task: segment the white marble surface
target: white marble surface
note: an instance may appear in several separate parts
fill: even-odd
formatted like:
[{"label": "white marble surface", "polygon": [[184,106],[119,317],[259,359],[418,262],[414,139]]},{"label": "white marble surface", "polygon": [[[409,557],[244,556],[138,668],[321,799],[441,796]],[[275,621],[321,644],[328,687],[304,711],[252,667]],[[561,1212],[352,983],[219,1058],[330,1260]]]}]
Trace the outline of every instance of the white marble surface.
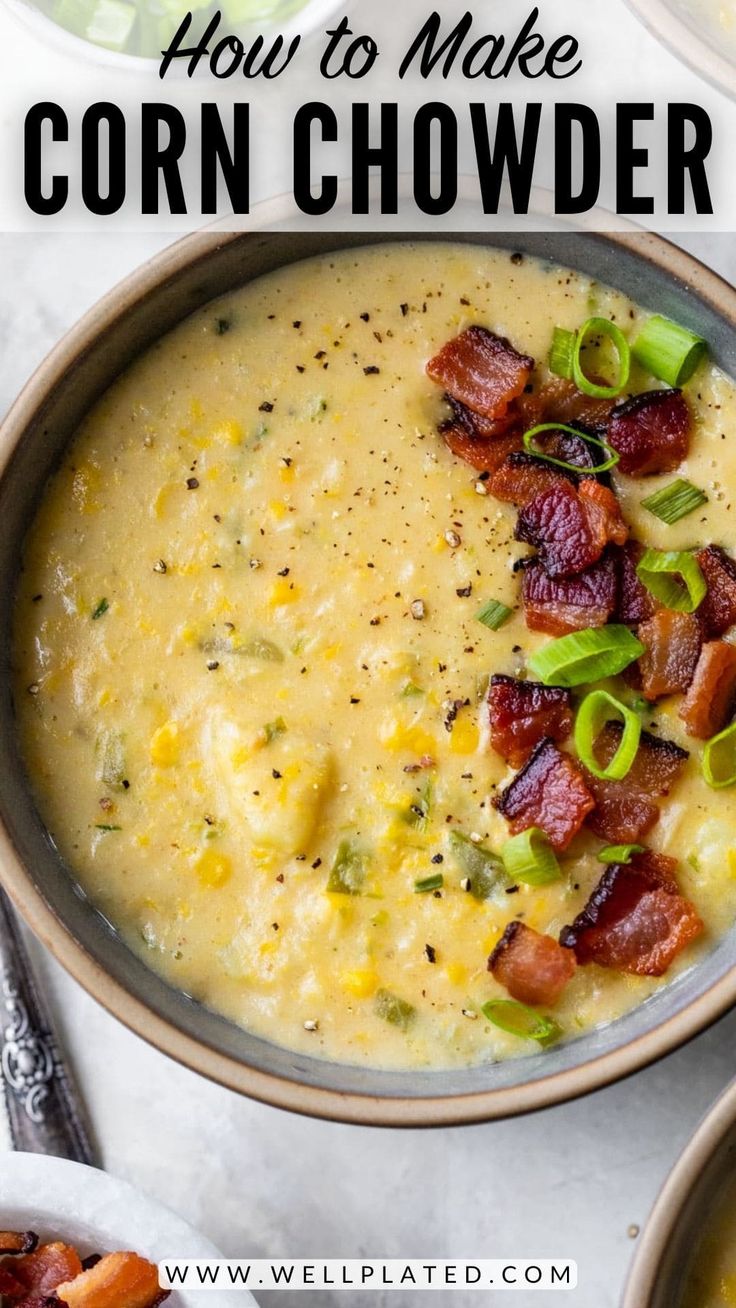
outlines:
[{"label": "white marble surface", "polygon": [[[539,1308],[548,1301],[560,1308],[615,1308],[634,1245],[626,1229],[643,1222],[663,1178],[699,1118],[735,1072],[736,1015],[658,1066],[585,1100],[524,1119],[482,1127],[414,1133],[354,1128],[304,1120],[240,1099],[168,1061],[109,1017],[36,947],[33,952],[57,1013],[60,1030],[82,1085],[107,1167],[174,1207],[231,1255],[492,1257],[569,1256],[580,1264],[579,1291],[546,1296],[518,1293],[515,1308]],[[0,410],[6,409],[22,382],[65,327],[117,279],[164,243],[160,236],[46,237],[0,236]],[[736,278],[736,245],[732,238],[711,236],[686,242],[697,253],[732,279]],[[310,1301],[321,1308],[385,1304],[381,1294],[315,1294]],[[459,1291],[426,1297],[428,1304],[467,1308],[479,1301],[477,1294]],[[417,1303],[417,1297],[398,1292],[384,1299],[389,1308]],[[277,1306],[284,1295],[263,1295],[263,1304]]]}]

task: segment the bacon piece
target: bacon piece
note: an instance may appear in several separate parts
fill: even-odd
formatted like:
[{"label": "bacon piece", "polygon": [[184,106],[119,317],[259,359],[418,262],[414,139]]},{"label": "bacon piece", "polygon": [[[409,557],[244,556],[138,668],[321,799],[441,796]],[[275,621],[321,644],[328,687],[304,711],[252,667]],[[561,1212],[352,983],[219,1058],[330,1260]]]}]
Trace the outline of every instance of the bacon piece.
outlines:
[{"label": "bacon piece", "polygon": [[460,426],[472,439],[492,440],[505,434],[512,423],[519,423],[512,406],[502,419],[489,419],[479,414],[475,413],[464,404],[449,394],[445,394],[445,401],[452,411],[452,417],[449,421],[451,425]]},{"label": "bacon piece", "polygon": [[699,551],[696,557],[708,587],[706,595],[698,609],[697,614],[707,640],[719,637],[736,623],[736,561],[718,546],[710,545]]},{"label": "bacon piece", "polygon": [[71,1280],[58,1286],[56,1295],[69,1308],[153,1308],[167,1298],[171,1292],[160,1289],[158,1282],[158,1273],[155,1265],[135,1253],[129,1252],[118,1252],[106,1255],[93,1266]]},{"label": "bacon piece", "polygon": [[702,644],[701,628],[696,615],[661,608],[650,620],[638,626],[637,636],[647,649],[638,662],[641,678],[641,691],[648,700],[655,700],[662,696],[686,691],[692,681]]},{"label": "bacon piece", "polygon": [[512,452],[494,472],[488,483],[489,490],[499,500],[513,504],[518,508],[523,508],[541,493],[555,486],[570,483],[570,478],[562,471],[525,452]]},{"label": "bacon piece", "polygon": [[616,605],[617,589],[616,564],[610,555],[572,578],[550,578],[539,560],[533,560],[523,570],[522,591],[526,622],[529,629],[559,635],[578,630],[606,625]]},{"label": "bacon piece", "polygon": [[[621,781],[602,780],[586,772],[586,783],[595,800],[595,809],[588,819],[587,825],[600,837],[614,843],[639,843],[659,818],[659,807],[655,800],[668,794],[688,757],[688,752],[672,742],[642,731],[637,755],[627,776]],[[619,747],[624,724],[612,721],[607,723],[599,734],[594,747],[597,761],[602,768],[608,764]]]},{"label": "bacon piece", "polygon": [[723,729],[726,725],[736,704],[736,646],[722,640],[707,642],[703,647],[688,691],[679,713],[689,735],[701,739],[708,739]]},{"label": "bacon piece", "polygon": [[24,1286],[12,1275],[12,1264],[8,1262],[4,1264],[0,1264],[0,1297],[17,1299],[23,1297],[24,1293]]},{"label": "bacon piece", "polygon": [[545,738],[535,748],[526,763],[500,795],[494,799],[494,805],[509,822],[512,834],[517,834],[531,827],[540,827],[556,850],[565,850],[594,806],[594,801],[580,768],[570,756],[561,752],[550,738]]},{"label": "bacon piece", "polygon": [[692,424],[690,409],[681,391],[674,389],[661,389],[637,395],[613,408],[607,433],[607,441],[620,456],[618,467],[621,472],[634,476],[670,472],[677,468],[688,453]]},{"label": "bacon piece", "polygon": [[539,389],[523,395],[517,403],[526,428],[546,422],[559,422],[565,425],[582,425],[595,433],[604,430],[616,401],[588,396],[579,390],[571,380],[554,377]]},{"label": "bacon piece", "polygon": [[591,523],[591,527],[604,535],[607,542],[623,546],[628,539],[628,528],[623,519],[619,503],[612,489],[589,477],[580,483],[579,494],[583,501]]},{"label": "bacon piece", "polygon": [[427,372],[430,378],[441,385],[452,397],[483,417],[494,420],[505,417],[510,404],[524,391],[534,364],[534,360],[517,352],[507,339],[497,336],[482,326],[474,325],[446,344],[427,365]]},{"label": "bacon piece", "polygon": [[644,552],[644,548],[639,542],[628,540],[618,556],[619,568],[619,579],[618,600],[615,617],[617,622],[630,625],[636,625],[651,618],[657,610],[657,602],[640,580],[636,571],[636,567]]},{"label": "bacon piece", "polygon": [[586,481],[577,489],[568,482],[559,483],[540,493],[520,511],[514,535],[516,539],[526,542],[538,548],[541,561],[548,575],[553,577],[573,575],[582,572],[598,561],[611,537],[608,531],[614,531],[616,538],[621,534],[609,506],[601,507],[598,501],[583,493],[588,487],[607,490],[594,482]]},{"label": "bacon piece", "polygon": [[38,1235],[32,1231],[16,1232],[0,1231],[0,1256],[12,1254],[23,1254],[32,1252],[38,1247]]},{"label": "bacon piece", "polygon": [[508,456],[522,449],[522,438],[518,430],[491,439],[473,438],[459,424],[447,423],[440,426],[440,432],[446,445],[454,455],[481,472],[492,473],[501,465]]},{"label": "bacon piece", "polygon": [[559,687],[547,687],[539,683],[521,680],[508,676],[497,674],[491,677],[488,696],[492,748],[513,767],[521,767],[534,747],[545,737],[561,743],[571,734],[573,720],[570,691]]},{"label": "bacon piece", "polygon": [[693,905],[678,892],[670,865],[675,861],[659,856],[635,857],[630,865],[616,864],[607,868],[584,909],[571,926],[565,927],[560,936],[561,945],[574,951],[579,964],[592,963],[639,975],[660,976],[665,973],[677,955],[703,931],[703,924]]},{"label": "bacon piece", "polygon": [[74,1278],[82,1271],[82,1264],[77,1251],[69,1245],[59,1242],[53,1242],[41,1246],[34,1251],[14,1258],[3,1266],[22,1287],[21,1297],[14,1298],[14,1308],[29,1308],[52,1295],[61,1283]]},{"label": "bacon piece", "polygon": [[504,986],[512,998],[524,1004],[550,1006],[556,1004],[576,969],[576,960],[572,951],[564,948],[549,935],[542,934],[518,921],[509,924],[488,960],[488,969],[499,983]]}]

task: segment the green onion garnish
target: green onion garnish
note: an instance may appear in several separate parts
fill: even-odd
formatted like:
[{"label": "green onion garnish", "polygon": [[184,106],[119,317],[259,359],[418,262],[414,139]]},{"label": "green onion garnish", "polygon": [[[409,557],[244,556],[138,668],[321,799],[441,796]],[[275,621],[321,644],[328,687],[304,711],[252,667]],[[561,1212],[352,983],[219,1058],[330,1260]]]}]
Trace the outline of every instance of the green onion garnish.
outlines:
[{"label": "green onion garnish", "polygon": [[385,989],[376,992],[374,1007],[377,1016],[404,1031],[408,1029],[416,1015],[416,1010],[411,1004]]},{"label": "green onion garnish", "polygon": [[534,1040],[544,1046],[554,1043],[562,1034],[562,1029],[554,1019],[543,1016],[524,1004],[511,1000],[493,1000],[482,1005],[481,1010],[485,1017],[494,1025],[504,1031],[519,1037]]},{"label": "green onion garnish", "polygon": [[707,502],[708,498],[704,492],[686,479],[678,479],[641,501],[641,506],[667,524],[672,525]]},{"label": "green onion garnish", "polygon": [[[572,374],[574,382],[580,391],[592,397],[605,399],[617,397],[628,383],[630,371],[630,351],[628,343],[620,329],[608,319],[600,317],[591,317],[578,331],[575,341],[572,359]],[[587,338],[593,335],[607,336],[612,342],[618,354],[618,372],[615,382],[609,385],[600,385],[590,380],[582,369],[581,354]]]},{"label": "green onion garnish", "polygon": [[512,882],[536,886],[546,885],[560,878],[560,867],[546,835],[540,828],[532,827],[506,841],[502,847],[500,853],[507,873]]},{"label": "green onion garnish", "polygon": [[92,620],[96,620],[103,616],[109,609],[109,601],[105,598],[101,598],[92,612],[91,616]]},{"label": "green onion garnish", "polygon": [[633,357],[645,369],[654,376],[674,387],[679,387],[690,379],[707,351],[706,340],[662,316],[655,315],[645,323],[632,348]]},{"label": "green onion garnish", "polygon": [[499,858],[488,848],[471,840],[459,831],[451,831],[450,836],[450,845],[454,855],[469,883],[469,889],[474,898],[480,901],[487,899],[501,879],[505,879],[503,865]]},{"label": "green onion garnish", "polygon": [[553,330],[553,340],[549,355],[549,368],[552,373],[567,380],[571,380],[573,373],[573,355],[576,338],[576,333],[557,326]]},{"label": "green onion garnish", "polygon": [[267,744],[272,742],[278,737],[286,732],[287,728],[283,717],[279,717],[273,721],[266,723],[263,728],[263,733]]},{"label": "green onion garnish", "polygon": [[581,439],[580,431],[560,423],[544,423],[534,426],[523,434],[523,445],[527,452],[567,471],[578,473],[595,474],[607,471],[619,462],[620,455],[605,442],[586,433],[584,437],[586,444],[592,444],[603,450],[607,456],[605,461],[590,468],[581,469],[580,465],[576,465],[556,458],[535,447],[533,443],[536,437],[547,431],[563,432]]},{"label": "green onion garnish", "polygon": [[709,786],[714,789],[726,788],[736,784],[736,721],[705,743],[702,761],[703,776]]},{"label": "green onion garnish", "polygon": [[363,852],[350,841],[346,839],[340,842],[327,884],[326,890],[331,893],[350,895],[358,895],[362,893],[365,876],[365,862]]},{"label": "green onion garnish", "polygon": [[106,824],[95,824],[95,829],[104,832],[118,832],[123,829],[118,825]]},{"label": "green onion garnish", "polygon": [[567,634],[547,644],[528,659],[528,667],[535,677],[546,685],[570,687],[616,675],[645,652],[645,648],[624,625],[612,624],[602,628],[592,628]]},{"label": "green onion garnish", "polygon": [[511,615],[513,610],[500,601],[491,599],[475,615],[477,620],[491,630],[498,631]]},{"label": "green onion garnish", "polygon": [[644,853],[644,847],[637,844],[623,844],[621,845],[608,845],[600,849],[597,856],[600,861],[605,864],[629,864],[634,854]]},{"label": "green onion garnish", "polygon": [[428,780],[406,810],[402,812],[403,820],[409,825],[421,830],[426,828],[432,804],[432,782]]},{"label": "green onion garnish", "polygon": [[441,889],[444,883],[444,878],[442,873],[436,873],[421,879],[415,880],[414,887],[415,893],[426,893]]},{"label": "green onion garnish", "polygon": [[637,565],[637,575],[648,591],[669,609],[681,612],[694,613],[707,593],[707,585],[694,554],[684,551],[659,551],[648,548]]},{"label": "green onion garnish", "polygon": [[[589,772],[601,780],[620,781],[627,775],[637,754],[641,732],[641,721],[636,712],[627,707],[604,690],[596,690],[589,693],[582,702],[577,713],[574,730],[574,743],[580,759]],[[610,710],[623,720],[623,730],[619,747],[605,768],[600,767],[594,754],[594,745],[600,731],[607,720]]]}]

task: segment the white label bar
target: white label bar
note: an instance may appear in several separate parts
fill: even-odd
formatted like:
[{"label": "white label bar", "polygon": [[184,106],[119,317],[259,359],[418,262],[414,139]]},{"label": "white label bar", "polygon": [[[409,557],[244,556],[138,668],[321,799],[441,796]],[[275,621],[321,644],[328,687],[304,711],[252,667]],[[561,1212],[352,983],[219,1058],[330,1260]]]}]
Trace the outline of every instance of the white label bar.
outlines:
[{"label": "white label bar", "polygon": [[218,1291],[275,1289],[300,1291],[325,1289],[338,1290],[444,1290],[451,1288],[490,1290],[569,1290],[577,1288],[577,1263],[567,1259],[430,1260],[426,1259],[372,1259],[218,1260],[170,1259],[158,1263],[161,1288]]}]

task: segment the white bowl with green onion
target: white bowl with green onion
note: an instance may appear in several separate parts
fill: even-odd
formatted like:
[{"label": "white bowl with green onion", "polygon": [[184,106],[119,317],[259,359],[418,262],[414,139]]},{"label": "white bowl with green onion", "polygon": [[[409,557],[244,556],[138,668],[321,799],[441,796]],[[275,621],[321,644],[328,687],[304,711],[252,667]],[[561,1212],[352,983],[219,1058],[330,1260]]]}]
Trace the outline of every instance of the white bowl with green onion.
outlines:
[{"label": "white bowl with green onion", "polygon": [[336,0],[221,0],[220,4],[212,0],[5,0],[9,10],[40,36],[70,54],[129,69],[148,70],[158,63],[162,52],[169,44],[187,13],[192,12],[190,35],[201,35],[218,10],[222,15],[217,39],[228,35],[237,36],[246,46],[258,36],[281,35],[288,40],[297,35],[307,38],[320,29],[324,29],[337,14],[345,12],[347,5]]}]

